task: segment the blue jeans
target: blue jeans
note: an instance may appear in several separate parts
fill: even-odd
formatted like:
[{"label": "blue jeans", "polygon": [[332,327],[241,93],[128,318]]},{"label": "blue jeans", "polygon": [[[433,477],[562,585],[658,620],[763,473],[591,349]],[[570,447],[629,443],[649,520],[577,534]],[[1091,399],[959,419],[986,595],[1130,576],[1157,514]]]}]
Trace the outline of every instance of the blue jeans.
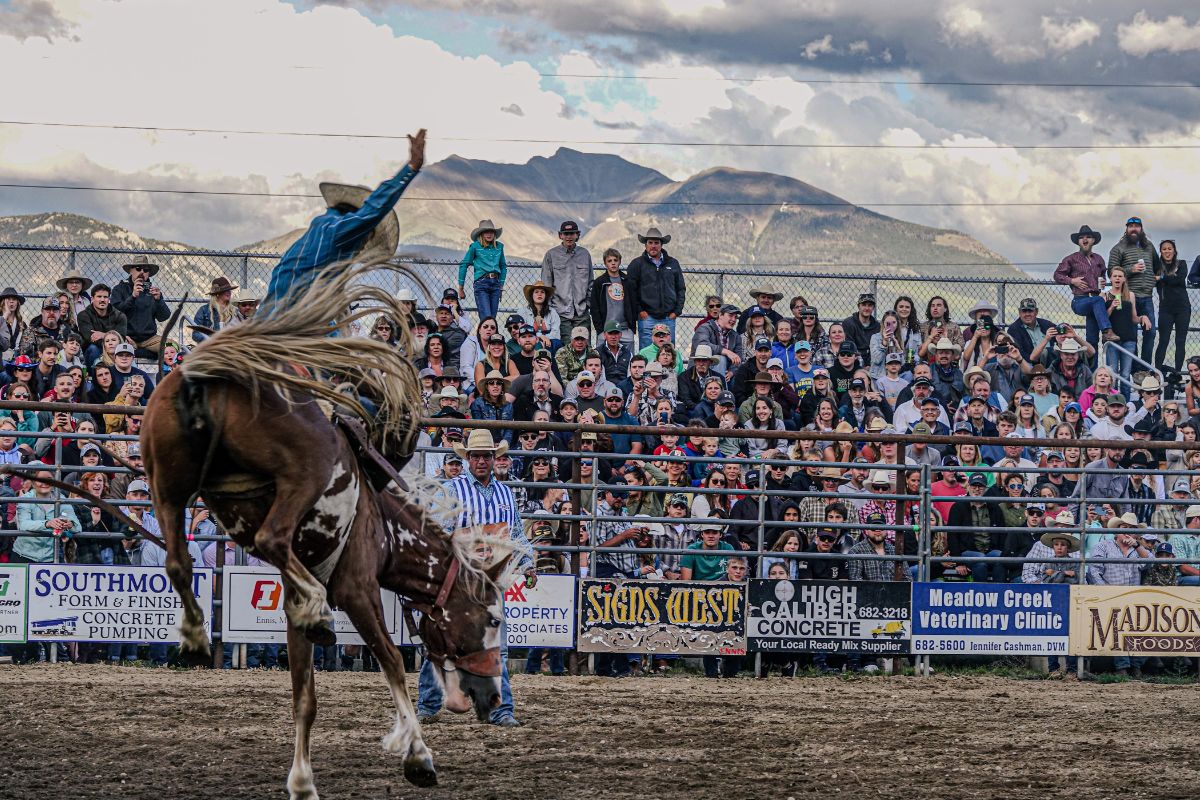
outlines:
[{"label": "blue jeans", "polygon": [[503,283],[497,278],[484,278],[473,282],[473,291],[479,320],[489,316],[493,317],[497,314],[503,290]]},{"label": "blue jeans", "polygon": [[539,674],[544,656],[548,653],[549,655],[551,673],[555,675],[561,675],[565,673],[564,658],[564,650],[557,648],[530,648],[527,655],[525,674]]},{"label": "blue jeans", "polygon": [[1151,325],[1150,330],[1142,330],[1142,339],[1139,357],[1147,363],[1153,363],[1154,346],[1157,328],[1157,316],[1155,312],[1154,295],[1143,297],[1135,297],[1135,308],[1138,316],[1146,316],[1149,320]]},{"label": "blue jeans", "polygon": [[[987,582],[1004,583],[1006,579],[1006,569],[1003,563],[990,563],[980,561],[969,563],[974,582]],[[998,550],[992,550],[985,554],[978,551],[963,551],[962,555],[966,557],[990,557],[997,558],[1002,556],[1002,552]]]},{"label": "blue jeans", "polygon": [[1178,581],[1178,585],[1183,586],[1200,586],[1200,576],[1181,576]]},{"label": "blue jeans", "polygon": [[1086,325],[1085,339],[1095,347],[1098,347],[1100,331],[1110,329],[1111,325],[1104,300],[1098,296],[1077,296],[1073,298],[1071,306],[1073,313],[1085,317]]},{"label": "blue jeans", "polygon": [[[1076,657],[1068,656],[1062,656],[1061,664],[1065,664],[1067,672],[1075,673],[1077,665]],[[1048,670],[1052,673],[1057,671],[1060,666],[1060,656],[1054,655],[1048,656]]]},{"label": "blue jeans", "polygon": [[115,644],[108,644],[108,659],[112,664],[122,660],[129,661],[137,661],[137,645],[131,644]]},{"label": "blue jeans", "polygon": [[[1136,353],[1137,341],[1113,342],[1105,346],[1107,367],[1126,379],[1130,377],[1132,365],[1132,356]],[[1129,353],[1124,353],[1111,346],[1113,344],[1118,345]]]},{"label": "blue jeans", "polygon": [[248,644],[247,651],[247,667],[252,668],[278,668],[278,657],[281,645],[275,644]]},{"label": "blue jeans", "polygon": [[675,342],[675,328],[676,320],[668,318],[659,318],[649,317],[643,320],[639,319],[637,324],[638,328],[638,350],[642,349],[653,343],[652,336],[652,330],[655,325],[659,324],[663,324],[667,325],[671,333],[671,341]]},{"label": "blue jeans", "polygon": [[1113,660],[1114,669],[1130,669],[1131,667],[1140,669],[1143,666],[1147,659],[1143,657],[1116,656]]},{"label": "blue jeans", "polygon": [[[426,658],[419,672],[417,710],[419,715],[432,715],[441,710],[444,700],[444,693],[437,679],[433,662]],[[491,712],[489,719],[490,723],[496,723],[505,718],[514,716],[514,708],[507,666],[508,652],[506,622],[502,622],[500,634],[501,662],[501,705]]]}]

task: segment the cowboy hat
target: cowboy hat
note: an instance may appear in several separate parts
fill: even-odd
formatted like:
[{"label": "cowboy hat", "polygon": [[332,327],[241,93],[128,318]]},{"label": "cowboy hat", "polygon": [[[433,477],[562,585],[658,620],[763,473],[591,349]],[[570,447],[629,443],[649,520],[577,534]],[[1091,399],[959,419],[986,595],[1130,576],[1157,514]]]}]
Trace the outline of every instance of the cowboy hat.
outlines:
[{"label": "cowboy hat", "polygon": [[771,296],[777,303],[783,299],[783,293],[761,288],[754,288],[750,290],[749,295],[753,298],[757,299],[761,295]]},{"label": "cowboy hat", "polygon": [[671,235],[663,235],[657,227],[650,227],[647,231],[645,235],[639,234],[637,236],[639,243],[645,244],[649,239],[659,240],[663,246],[667,244],[671,241]]},{"label": "cowboy hat", "polygon": [[836,467],[827,467],[820,470],[819,477],[823,480],[834,480],[845,483],[848,480],[843,473],[842,470]]},{"label": "cowboy hat", "polygon": [[935,351],[950,351],[955,352],[962,351],[960,347],[947,337],[943,336],[937,342],[934,347]]},{"label": "cowboy hat", "polygon": [[1080,237],[1087,235],[1093,237],[1093,244],[1098,244],[1101,240],[1101,233],[1094,231],[1087,225],[1082,225],[1077,233],[1071,234],[1070,237],[1072,243],[1078,245]]},{"label": "cowboy hat", "polygon": [[239,286],[231,283],[228,278],[221,276],[211,281],[209,295],[218,295],[239,288]]},{"label": "cowboy hat", "polygon": [[[388,259],[394,256],[399,242],[399,221],[394,209],[384,216],[371,232],[357,253],[353,257],[355,261],[366,262],[381,259]],[[330,209],[345,203],[359,210],[373,190],[363,186],[326,182],[321,182],[318,189]]]},{"label": "cowboy hat", "polygon": [[1160,390],[1162,387],[1161,383],[1156,376],[1149,374],[1142,378],[1142,380],[1137,389],[1142,392]]},{"label": "cowboy hat", "polygon": [[133,267],[142,268],[146,270],[149,276],[154,276],[159,272],[160,266],[149,261],[148,257],[144,255],[137,255],[129,262],[122,265],[122,268],[128,275]]},{"label": "cowboy hat", "polygon": [[252,304],[258,305],[261,301],[261,298],[239,296],[234,302],[235,305]]},{"label": "cowboy hat", "polygon": [[774,379],[767,371],[759,371],[751,381],[748,382],[751,384],[756,384],[775,385],[779,382]]},{"label": "cowboy hat", "polygon": [[493,441],[492,433],[486,429],[473,429],[464,443],[455,443],[452,448],[454,452],[464,459],[468,458],[468,452],[494,452],[497,458],[508,452],[508,442],[503,440],[497,443]]},{"label": "cowboy hat", "polygon": [[480,382],[480,384],[496,380],[503,382],[506,388],[508,387],[512,380],[495,369],[491,369]]},{"label": "cowboy hat", "polygon": [[701,344],[696,347],[695,353],[691,357],[691,362],[702,361],[707,361],[714,362],[719,361],[721,357],[713,354],[711,346],[706,344]]},{"label": "cowboy hat", "polygon": [[1079,353],[1081,348],[1078,342],[1074,338],[1064,340],[1062,344],[1057,347],[1060,354]]},{"label": "cowboy hat", "polygon": [[86,292],[93,284],[93,280],[84,276],[77,270],[72,270],[56,281],[57,288],[61,291],[67,291],[66,284],[72,280],[78,280],[82,282],[81,292]]},{"label": "cowboy hat", "polygon": [[528,303],[532,304],[532,294],[535,289],[543,289],[546,293],[547,302],[555,294],[555,287],[547,284],[539,279],[534,282],[523,287],[523,292]]},{"label": "cowboy hat", "polygon": [[503,228],[496,227],[490,219],[485,219],[480,221],[477,227],[471,232],[470,239],[474,242],[484,232],[490,230],[494,232],[496,239],[499,239],[503,232]]},{"label": "cowboy hat", "polygon": [[989,301],[983,300],[979,300],[967,313],[974,320],[979,314],[986,312],[990,313],[994,318],[999,312],[998,307]]},{"label": "cowboy hat", "polygon": [[1106,526],[1108,528],[1143,528],[1148,527],[1144,524],[1139,522],[1136,516],[1133,512],[1126,512],[1120,516],[1115,516],[1109,519]]},{"label": "cowboy hat", "polygon": [[[1057,539],[1066,539],[1069,543],[1068,552],[1077,552],[1080,548],[1079,538],[1075,535],[1066,531],[1050,531],[1043,534],[1040,538],[1041,543],[1047,547],[1053,547],[1053,541]],[[1057,516],[1054,521],[1058,522]],[[1070,512],[1061,512],[1068,514]]]},{"label": "cowboy hat", "polygon": [[15,290],[15,288],[7,287],[0,294],[0,300],[11,297],[17,300],[19,306],[24,304],[26,298]]}]

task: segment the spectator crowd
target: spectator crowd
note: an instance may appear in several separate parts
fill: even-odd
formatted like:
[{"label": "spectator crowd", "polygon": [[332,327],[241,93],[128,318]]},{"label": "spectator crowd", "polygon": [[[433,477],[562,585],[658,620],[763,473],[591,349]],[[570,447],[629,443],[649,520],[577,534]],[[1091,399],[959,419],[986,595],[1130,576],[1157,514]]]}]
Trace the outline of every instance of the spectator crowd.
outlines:
[{"label": "spectator crowd", "polygon": [[[1011,324],[985,299],[962,312],[943,296],[899,297],[882,312],[873,293],[860,293],[853,308],[819,310],[803,295],[765,283],[738,297],[706,296],[701,318],[686,317],[687,273],[668,251],[672,236],[654,226],[636,237],[643,250],[631,259],[609,247],[595,264],[576,221],[563,221],[534,281],[522,287],[523,307],[504,314],[499,307],[509,274],[500,227],[485,219],[473,230],[456,279],[431,310],[401,289],[404,318],[377,317],[362,334],[412,349],[428,417],[464,423],[426,427],[413,469],[443,481],[463,475],[462,447],[469,421],[598,423],[615,430],[578,435],[523,426],[497,430],[496,477],[513,485],[533,545],[567,543],[565,515],[590,513],[615,519],[582,526],[579,541],[620,550],[579,559],[589,574],[605,577],[718,580],[754,577],[909,581],[915,570],[886,561],[853,558],[863,553],[916,557],[921,504],[891,497],[918,492],[921,465],[932,469],[932,525],[950,528],[934,537],[936,580],[1200,584],[1200,539],[1193,533],[1155,534],[1145,528],[1200,529],[1200,475],[1196,450],[1138,448],[1137,441],[1193,442],[1200,419],[1200,357],[1186,358],[1190,286],[1200,281],[1200,259],[1191,271],[1170,239],[1154,244],[1134,216],[1104,259],[1095,249],[1102,235],[1082,225],[1054,275],[1072,294],[1072,319],[1046,319],[1033,298],[1020,298]],[[140,462],[137,442],[31,437],[38,432],[138,434],[138,416],[73,413],[72,403],[143,405],[154,390],[159,346],[168,372],[187,354],[177,342],[162,342],[158,330],[169,313],[151,260],[139,256],[123,266],[128,278],[111,287],[70,272],[31,318],[23,311],[28,299],[12,287],[0,294],[0,349],[4,350],[3,399],[61,402],[56,412],[0,411],[0,462],[61,464],[71,481],[107,498],[148,500],[147,483],[95,468]],[[161,564],[161,554],[96,508],[77,505],[51,515],[57,494],[34,474],[0,485],[0,498],[21,495],[28,501],[7,506],[3,524],[46,536],[0,539],[0,560]],[[257,301],[220,276],[192,321],[193,342],[253,315]],[[895,433],[1041,440],[1038,445],[910,444],[903,449],[875,437]],[[636,435],[616,426],[704,427],[716,436]],[[1122,558],[1123,564],[1005,563],[987,558],[1065,559],[1081,551],[1089,558]],[[552,573],[570,569],[562,555],[542,550],[538,569]],[[1058,446],[1056,440],[1131,441],[1123,448]],[[189,530],[212,535],[217,528],[202,510],[188,517]],[[577,510],[562,482],[584,483]],[[214,561],[216,542],[193,553],[197,563]],[[80,530],[112,532],[113,539],[75,539]],[[1161,557],[1195,558],[1197,564],[1155,565]],[[761,545],[779,556],[742,559]],[[788,430],[816,434],[800,442],[780,436]],[[153,526],[153,513],[134,505],[144,525]],[[853,441],[823,439],[821,434],[856,434]]]}]

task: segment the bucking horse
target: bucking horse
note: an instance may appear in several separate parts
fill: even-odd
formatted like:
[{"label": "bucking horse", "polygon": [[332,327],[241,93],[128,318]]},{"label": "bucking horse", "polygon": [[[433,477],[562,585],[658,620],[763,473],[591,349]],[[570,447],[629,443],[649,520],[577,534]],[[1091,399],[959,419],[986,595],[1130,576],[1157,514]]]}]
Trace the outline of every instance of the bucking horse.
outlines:
[{"label": "bucking horse", "polygon": [[146,408],[140,443],[156,516],[167,550],[166,570],[184,605],[180,653],[194,663],[209,659],[209,644],[192,586],[184,523],[185,509],[199,496],[236,543],[279,569],[283,579],[296,746],[287,784],[292,799],[317,797],[309,754],[309,735],[316,713],[312,646],[335,644],[332,605],[344,611],[379,662],[397,708],[394,728],[382,739],[385,751],[404,755],[404,776],[419,787],[436,784],[437,774],[406,688],[402,658],[389,637],[381,605],[380,587],[398,593],[409,607],[421,611],[420,634],[446,691],[446,706],[459,714],[473,708],[481,721],[499,701],[501,597],[512,546],[501,525],[446,533],[438,522],[451,516],[447,498],[417,497],[409,487],[394,483],[377,490],[377,468],[363,465],[362,446],[337,420],[372,427],[392,443],[413,437],[419,416],[420,389],[414,370],[394,345],[348,334],[354,321],[381,312],[399,321],[404,313],[387,293],[369,282],[377,264],[326,271],[291,307],[222,330],[198,346],[158,386]]}]

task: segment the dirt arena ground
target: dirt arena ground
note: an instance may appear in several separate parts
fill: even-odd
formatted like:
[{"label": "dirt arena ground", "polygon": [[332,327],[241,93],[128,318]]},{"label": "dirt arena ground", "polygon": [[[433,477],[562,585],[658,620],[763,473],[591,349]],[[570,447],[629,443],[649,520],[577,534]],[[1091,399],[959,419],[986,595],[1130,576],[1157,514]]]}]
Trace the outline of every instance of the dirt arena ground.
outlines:
[{"label": "dirt arena ground", "polygon": [[[515,676],[513,684],[524,728],[505,731],[456,716],[425,728],[442,780],[436,789],[419,790],[404,783],[398,759],[383,755],[379,741],[390,725],[391,703],[379,675],[325,672],[317,677],[320,708],[313,743],[317,786],[323,798],[547,798],[586,797],[787,798],[849,796],[980,798],[1174,798],[1194,795],[1200,772],[1195,735],[1200,728],[1200,688],[1192,686],[1070,684],[993,678],[736,679],[717,682],[695,677],[613,679]],[[7,798],[123,798],[142,799],[283,797],[292,739],[286,672],[197,672],[63,665],[0,668],[0,796]]]}]

